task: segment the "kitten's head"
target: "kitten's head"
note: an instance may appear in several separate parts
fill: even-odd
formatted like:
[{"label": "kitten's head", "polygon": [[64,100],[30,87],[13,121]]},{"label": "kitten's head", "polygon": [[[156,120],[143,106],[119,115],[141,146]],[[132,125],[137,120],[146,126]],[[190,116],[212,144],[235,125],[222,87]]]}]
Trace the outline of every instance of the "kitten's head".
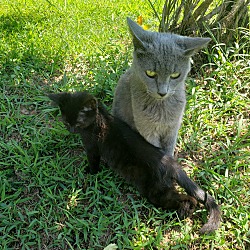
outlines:
[{"label": "kitten's head", "polygon": [[127,20],[130,31],[133,37],[134,51],[133,65],[134,71],[142,82],[146,91],[151,95],[158,99],[162,99],[173,94],[181,88],[184,89],[184,82],[190,69],[190,57],[196,52],[206,45],[212,39],[208,38],[198,38],[188,37],[167,33],[152,32],[144,30],[136,23],[128,18]]},{"label": "kitten's head", "polygon": [[73,133],[79,133],[81,129],[83,129],[91,125],[95,122],[96,117],[97,105],[97,100],[90,94],[86,92],[82,92],[68,93],[64,92],[56,94],[49,94],[48,97],[57,105],[58,105],[61,111],[63,122],[69,131]]}]

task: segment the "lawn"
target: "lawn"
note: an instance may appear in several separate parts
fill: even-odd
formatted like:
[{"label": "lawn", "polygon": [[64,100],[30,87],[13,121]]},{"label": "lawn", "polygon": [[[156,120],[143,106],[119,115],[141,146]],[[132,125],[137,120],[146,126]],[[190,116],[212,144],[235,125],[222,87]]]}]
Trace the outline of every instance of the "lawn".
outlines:
[{"label": "lawn", "polygon": [[53,92],[81,90],[87,89],[98,97],[110,108],[116,84],[120,76],[129,66],[132,56],[131,38],[126,25],[127,15],[135,20],[141,14],[152,31],[157,29],[157,21],[147,1],[137,0],[108,0],[104,1],[92,0],[57,0],[11,0],[2,0],[0,11],[0,122],[0,224],[0,249],[103,249],[110,244],[114,244],[120,249],[229,249],[250,250],[250,167],[250,125],[249,121],[250,99],[250,63],[249,48],[250,30],[244,30],[246,41],[238,41],[232,47],[216,43],[208,50],[203,51],[209,59],[209,63],[201,67],[189,76],[187,83],[187,93],[188,101],[177,147],[178,157],[191,178],[215,197],[221,207],[223,220],[219,229],[211,235],[199,235],[198,230],[206,220],[207,212],[201,205],[190,219],[179,220],[175,213],[156,208],[145,200],[137,191],[108,169],[104,168],[99,174],[91,175],[85,172],[87,161],[79,136],[69,134],[60,121],[60,115],[57,108],[52,106],[46,94]]}]

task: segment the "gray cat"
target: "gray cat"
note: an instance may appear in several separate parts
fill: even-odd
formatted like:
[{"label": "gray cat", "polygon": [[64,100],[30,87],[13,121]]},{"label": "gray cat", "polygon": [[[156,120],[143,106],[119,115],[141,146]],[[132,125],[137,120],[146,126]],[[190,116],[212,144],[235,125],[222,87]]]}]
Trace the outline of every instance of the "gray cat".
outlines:
[{"label": "gray cat", "polygon": [[139,132],[147,141],[155,146],[163,149],[167,155],[173,156],[177,138],[178,131],[180,127],[186,103],[185,88],[185,81],[190,69],[190,59],[192,55],[210,42],[210,38],[195,38],[182,36],[169,33],[164,33],[152,32],[144,30],[129,18],[127,18],[128,25],[133,38],[134,49],[132,66],[127,71],[120,79],[116,88],[114,100],[112,109],[113,115],[121,119]]}]

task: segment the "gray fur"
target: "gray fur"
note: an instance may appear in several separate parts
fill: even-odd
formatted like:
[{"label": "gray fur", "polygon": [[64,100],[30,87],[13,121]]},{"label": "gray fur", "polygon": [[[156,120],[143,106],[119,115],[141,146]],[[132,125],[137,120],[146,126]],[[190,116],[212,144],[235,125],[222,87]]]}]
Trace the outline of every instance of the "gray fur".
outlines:
[{"label": "gray fur", "polygon": [[[157,147],[163,148],[167,155],[174,155],[174,150],[176,143],[177,135],[181,124],[186,102],[185,89],[185,81],[190,69],[190,57],[197,51],[206,45],[211,40],[208,38],[196,38],[186,37],[168,33],[162,33],[146,31],[130,19],[128,17],[127,21],[133,38],[134,49],[132,66],[121,76],[116,89],[112,110],[113,114],[121,119],[135,129],[149,142]],[[149,78],[145,72],[148,70],[158,73],[155,78]],[[180,73],[180,77],[174,79],[169,76],[176,72]]]}]

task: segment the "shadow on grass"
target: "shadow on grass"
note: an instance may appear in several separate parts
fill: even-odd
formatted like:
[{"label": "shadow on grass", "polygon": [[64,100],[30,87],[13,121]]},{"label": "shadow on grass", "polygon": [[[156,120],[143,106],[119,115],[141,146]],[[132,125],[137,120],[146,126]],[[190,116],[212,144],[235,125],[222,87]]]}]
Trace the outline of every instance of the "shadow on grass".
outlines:
[{"label": "shadow on grass", "polygon": [[[2,66],[0,68],[1,73],[11,75],[19,71],[24,75],[28,75],[31,73],[44,71],[45,72],[51,74],[57,71],[63,65],[64,57],[63,51],[60,47],[58,48],[53,44],[54,36],[50,34],[46,34],[46,26],[48,23],[48,17],[46,16],[46,12],[41,14],[35,12],[32,14],[16,13],[0,16],[0,31],[2,39],[0,50],[1,55],[0,58]],[[50,41],[50,37],[51,35],[51,44]]]}]

